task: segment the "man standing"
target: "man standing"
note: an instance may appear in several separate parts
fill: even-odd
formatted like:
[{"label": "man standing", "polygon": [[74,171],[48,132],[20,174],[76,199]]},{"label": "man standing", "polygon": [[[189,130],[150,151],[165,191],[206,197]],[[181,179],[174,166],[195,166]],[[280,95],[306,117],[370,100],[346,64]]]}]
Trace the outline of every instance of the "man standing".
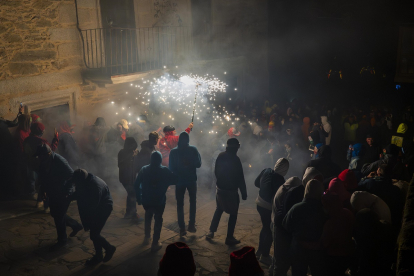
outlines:
[{"label": "man standing", "polygon": [[49,198],[50,213],[54,219],[58,237],[58,242],[49,249],[54,252],[67,244],[66,226],[70,226],[73,231],[69,236],[74,237],[79,231],[83,229],[82,225],[70,217],[66,214],[71,200],[67,197],[72,193],[72,185],[67,181],[73,176],[73,171],[66,160],[58,154],[54,153],[47,144],[42,144],[37,147],[37,150],[35,156],[39,161],[39,180],[42,184],[43,190]]},{"label": "man standing", "polygon": [[[90,259],[86,261],[85,265],[96,265],[103,261],[106,262],[111,259],[116,249],[116,247],[109,244],[109,242],[103,237],[100,234],[113,208],[113,203],[108,186],[102,179],[93,175],[82,169],[77,169],[73,174],[73,176],[70,181],[76,186],[76,192],[69,198],[72,200],[77,200],[78,209],[82,224],[84,227],[85,231],[90,230],[90,238],[93,242],[95,250],[95,255]],[[102,247],[105,251],[105,257],[103,257]]]},{"label": "man standing", "polygon": [[[179,137],[178,146],[171,150],[169,157],[169,169],[178,176],[179,179],[176,188],[177,212],[178,222],[180,229],[180,236],[186,235],[186,233],[184,218],[184,195],[186,190],[188,190],[190,201],[190,215],[188,227],[188,231],[192,233],[196,232],[195,224],[196,210],[197,176],[196,169],[201,167],[201,157],[196,147],[189,145],[189,134],[186,132],[182,132]],[[192,124],[190,124],[191,128]]]},{"label": "man standing", "polygon": [[235,138],[232,138],[227,141],[227,146],[226,151],[221,153],[218,157],[215,166],[215,173],[217,180],[217,192],[216,199],[217,207],[210,226],[210,232],[205,236],[209,239],[214,238],[214,232],[216,232],[223,212],[229,213],[230,217],[228,223],[227,237],[225,243],[228,245],[234,245],[241,242],[233,236],[236,223],[240,199],[239,198],[238,189],[240,189],[243,201],[247,199],[247,193],[243,170],[241,162],[237,154],[237,152],[240,147],[239,141]]},{"label": "man standing", "polygon": [[156,151],[151,154],[151,163],[143,167],[140,171],[134,185],[137,201],[140,206],[142,204],[145,210],[145,237],[144,244],[148,244],[150,239],[151,225],[152,218],[154,217],[154,232],[152,245],[150,250],[154,252],[162,248],[162,244],[159,241],[162,227],[163,219],[162,217],[164,212],[166,201],[166,193],[169,186],[176,184],[177,177],[167,168],[161,165],[162,161],[162,155]]},{"label": "man standing", "polygon": [[[164,166],[168,166],[169,164],[169,158],[170,152],[173,148],[177,147],[179,136],[176,136],[176,132],[175,127],[171,126],[168,126],[164,127],[163,131],[165,135],[160,141],[159,146],[163,159],[162,164]],[[185,131],[189,134],[191,130],[193,127],[193,123],[190,123],[188,127]]]}]

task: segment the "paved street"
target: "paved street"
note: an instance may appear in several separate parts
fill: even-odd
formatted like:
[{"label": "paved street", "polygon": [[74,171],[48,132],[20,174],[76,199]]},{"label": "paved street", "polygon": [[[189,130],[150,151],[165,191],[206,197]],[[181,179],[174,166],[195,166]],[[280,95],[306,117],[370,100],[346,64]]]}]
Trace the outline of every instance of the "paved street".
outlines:
[{"label": "paved street", "polygon": [[[75,238],[70,238],[68,247],[58,252],[48,252],[48,248],[57,240],[53,220],[50,215],[35,210],[31,207],[35,203],[30,201],[12,202],[0,202],[0,275],[137,275],[144,276],[156,275],[158,265],[167,245],[173,242],[180,241],[176,219],[176,204],[173,187],[168,191],[166,208],[161,238],[163,249],[156,253],[151,253],[148,246],[143,246],[144,230],[143,222],[135,224],[128,220],[123,219],[126,195],[121,186],[112,181],[111,190],[115,203],[114,210],[102,232],[111,244],[117,246],[117,250],[112,260],[106,264],[102,264],[94,268],[85,267],[84,262],[94,254],[93,246],[88,234],[81,230]],[[217,233],[213,241],[207,241],[205,237],[215,209],[215,201],[211,199],[210,191],[204,188],[199,188],[197,207],[197,234],[188,233],[187,237],[181,240],[187,243],[192,249],[197,266],[197,275],[226,275],[230,262],[229,253],[246,245],[251,245],[257,248],[261,225],[254,201],[258,191],[250,179],[248,200],[241,203],[236,229],[235,236],[243,241],[237,247],[230,247],[224,244],[226,233],[228,215],[224,214]],[[74,218],[79,220],[76,203],[72,203],[69,209],[69,214]],[[185,208],[186,212],[186,221],[188,221],[188,199],[186,194]],[[140,205],[138,209],[139,214],[143,216],[143,210]],[[72,231],[68,227],[68,234]]]}]

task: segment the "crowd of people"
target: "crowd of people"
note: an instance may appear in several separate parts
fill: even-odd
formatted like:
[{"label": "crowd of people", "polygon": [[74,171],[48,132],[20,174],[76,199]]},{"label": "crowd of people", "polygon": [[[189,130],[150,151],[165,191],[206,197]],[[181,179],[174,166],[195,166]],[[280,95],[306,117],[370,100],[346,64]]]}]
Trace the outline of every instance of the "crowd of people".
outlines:
[{"label": "crowd of people", "polygon": [[[409,107],[395,112],[388,108],[373,107],[367,110],[354,107],[342,110],[316,104],[312,106],[295,99],[283,107],[267,102],[261,107],[241,101],[231,107],[241,120],[229,129],[214,128],[224,134],[211,137],[207,148],[200,151],[189,143],[193,122],[178,136],[174,126],[146,130],[148,139],[144,140],[143,131],[132,131],[125,118],[113,127],[108,127],[103,117],[96,118],[95,123],[83,129],[79,145],[75,140],[73,133],[74,125],[66,121],[62,122],[50,142],[41,137],[46,129],[38,115],[25,113],[22,106],[15,121],[0,120],[1,144],[1,157],[2,196],[8,199],[23,195],[33,198],[38,206],[50,211],[56,225],[58,241],[51,249],[56,251],[67,243],[66,226],[72,227],[71,237],[83,229],[89,230],[97,254],[86,263],[92,265],[111,260],[116,249],[99,234],[112,211],[113,202],[105,180],[108,169],[119,168],[119,181],[127,192],[125,218],[140,221],[136,205],[143,205],[145,212],[145,244],[151,243],[151,220],[155,220],[152,238],[151,251],[158,251],[162,247],[159,242],[168,187],[174,184],[180,237],[196,232],[197,170],[204,160],[211,158],[210,168],[216,207],[206,239],[213,239],[223,213],[229,214],[226,245],[235,245],[241,242],[234,236],[240,202],[239,191],[243,200],[248,199],[246,180],[254,175],[253,183],[259,190],[256,201],[262,224],[258,249],[244,248],[240,254],[247,257],[253,252],[258,261],[269,267],[270,275],[285,275],[290,268],[293,276],[307,275],[309,268],[312,275],[343,275],[347,271],[353,275],[392,275],[396,259],[396,239],[401,226],[407,186],[414,173],[413,116]],[[229,269],[229,275],[264,275],[259,268],[250,274],[233,274],[246,264],[234,254],[235,265]],[[81,224],[66,215],[71,200],[77,200]],[[187,247],[183,245],[170,245],[160,265],[159,275],[174,275],[163,269],[167,252]],[[186,227],[184,216],[184,195],[187,189],[190,199],[189,221]],[[181,268],[191,275],[193,270],[184,264]],[[17,126],[12,135],[8,130]]]}]

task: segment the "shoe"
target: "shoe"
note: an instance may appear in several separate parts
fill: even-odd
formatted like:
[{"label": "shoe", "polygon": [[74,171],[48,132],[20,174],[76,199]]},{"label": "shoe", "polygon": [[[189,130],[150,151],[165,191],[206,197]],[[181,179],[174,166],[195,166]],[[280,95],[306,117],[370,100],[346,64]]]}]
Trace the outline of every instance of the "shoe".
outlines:
[{"label": "shoe", "polygon": [[102,255],[95,255],[90,259],[85,262],[86,267],[87,266],[93,266],[97,265],[103,261],[103,259]]},{"label": "shoe", "polygon": [[103,258],[103,262],[105,263],[111,260],[116,250],[116,247],[111,245],[109,249],[107,249],[105,253],[105,257]]},{"label": "shoe", "polygon": [[56,244],[52,245],[49,249],[50,252],[54,252],[62,248],[66,247],[67,243],[67,241],[58,241]]},{"label": "shoe", "polygon": [[214,232],[210,231],[206,236],[207,239],[211,239],[214,238]]},{"label": "shoe", "polygon": [[149,245],[150,241],[150,237],[145,237],[142,244],[145,245]]},{"label": "shoe", "polygon": [[71,237],[75,237],[78,232],[82,230],[83,230],[83,226],[80,224],[78,224],[72,231],[69,236]]},{"label": "shoe", "polygon": [[191,233],[196,233],[197,229],[196,229],[195,225],[189,225],[187,231]]},{"label": "shoe", "polygon": [[259,261],[267,266],[270,266],[272,263],[272,257],[271,255],[265,256],[263,255],[261,256]]},{"label": "shoe", "polygon": [[257,250],[259,251],[256,251],[255,255],[256,255],[257,260],[260,260],[261,255],[262,255],[261,251]]},{"label": "shoe", "polygon": [[235,239],[237,238],[231,237],[230,238],[226,238],[225,243],[227,245],[235,245],[240,243],[240,240]]},{"label": "shoe", "polygon": [[162,247],[162,243],[159,242],[155,244],[152,244],[151,248],[151,252],[155,252],[159,251]]},{"label": "shoe", "polygon": [[187,233],[188,232],[184,229],[180,229],[180,234],[179,232],[180,236],[181,237],[182,237],[186,235]]}]

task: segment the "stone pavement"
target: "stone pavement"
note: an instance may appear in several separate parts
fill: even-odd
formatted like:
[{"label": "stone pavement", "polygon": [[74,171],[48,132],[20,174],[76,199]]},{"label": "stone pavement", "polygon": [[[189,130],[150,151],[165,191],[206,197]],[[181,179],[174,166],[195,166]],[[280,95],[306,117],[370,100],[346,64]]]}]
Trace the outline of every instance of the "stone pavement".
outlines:
[{"label": "stone pavement", "polygon": [[[137,224],[124,219],[126,193],[119,184],[110,186],[114,201],[114,210],[102,232],[103,236],[112,244],[118,247],[112,261],[94,268],[84,267],[84,261],[93,256],[94,250],[88,233],[81,231],[75,238],[70,238],[68,247],[57,252],[48,252],[48,248],[56,242],[56,233],[52,217],[41,212],[30,213],[30,208],[23,212],[23,217],[13,212],[12,218],[0,220],[0,275],[136,275],[156,275],[158,265],[167,245],[181,239],[176,231],[176,204],[173,187],[168,191],[166,209],[164,215],[164,225],[160,240],[163,244],[163,248],[157,253],[151,253],[148,246],[143,246],[144,230],[143,222]],[[197,213],[197,234],[188,233],[187,237],[180,240],[187,243],[193,251],[197,267],[197,275],[226,275],[230,262],[229,253],[246,245],[257,247],[261,225],[254,201],[258,191],[251,183],[249,190],[249,196],[247,201],[241,201],[235,236],[243,241],[237,247],[230,247],[224,244],[227,226],[228,215],[224,214],[218,230],[213,241],[207,241],[205,237],[215,209],[215,201],[211,199],[210,190],[199,188],[198,192]],[[79,221],[76,203],[71,203],[68,214]],[[185,208],[187,221],[188,217],[188,198],[186,194]],[[143,210],[140,205],[137,212],[143,216]]]}]

